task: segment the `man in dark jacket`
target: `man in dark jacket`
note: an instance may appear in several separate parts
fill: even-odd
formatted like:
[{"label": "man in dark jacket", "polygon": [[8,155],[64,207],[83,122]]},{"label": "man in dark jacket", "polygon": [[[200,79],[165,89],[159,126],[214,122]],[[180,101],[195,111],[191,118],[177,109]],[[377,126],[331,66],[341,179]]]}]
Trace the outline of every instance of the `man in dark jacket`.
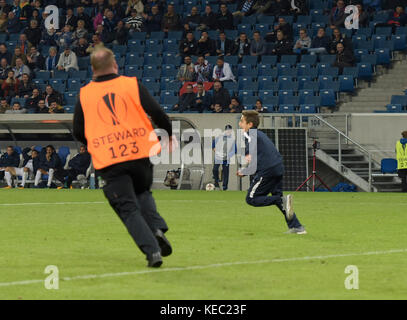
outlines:
[{"label": "man in dark jacket", "polygon": [[[22,177],[22,182],[18,189],[24,189],[28,176],[32,174],[38,170],[40,165],[39,153],[34,146],[30,148],[24,148],[22,152],[23,158],[24,160],[22,168],[13,167],[7,168],[6,176],[7,175],[11,176],[7,178],[10,180],[9,186],[11,186],[11,177],[12,176]],[[28,154],[31,152],[31,155]]]},{"label": "man in dark jacket", "polygon": [[217,29],[220,30],[229,30],[233,29],[233,16],[231,12],[228,9],[226,4],[221,4],[220,7],[220,11],[217,16],[217,22],[218,24]]},{"label": "man in dark jacket", "polygon": [[55,171],[56,171],[61,169],[61,161],[55,150],[55,149],[52,145],[48,145],[45,149],[43,149],[40,155],[40,163],[39,168],[36,172],[34,186],[38,187],[42,175],[48,175],[47,187],[51,189],[51,186]]},{"label": "man in dark jacket", "polygon": [[325,54],[329,52],[330,46],[330,39],[325,33],[325,29],[321,27],[318,30],[317,36],[312,40],[311,44],[311,48],[307,49],[310,54],[319,54],[317,53]]},{"label": "man in dark jacket", "polygon": [[278,31],[277,32],[277,41],[272,51],[273,56],[274,55],[278,55],[279,57],[282,55],[289,55],[293,53],[292,50],[293,45],[291,41],[289,41],[281,30],[280,30]]},{"label": "man in dark jacket", "polygon": [[201,17],[201,23],[199,27],[198,26],[198,30],[215,30],[217,27],[217,18],[216,14],[212,11],[212,9],[210,5],[208,5],[205,7],[205,11],[204,13]]},{"label": "man in dark jacket", "polygon": [[223,88],[222,85],[221,81],[217,80],[215,80],[213,86],[212,103],[211,107],[212,111],[217,112],[222,112],[225,110],[227,110],[230,104],[230,95],[227,89]]},{"label": "man in dark jacket", "polygon": [[206,91],[205,90],[203,83],[198,82],[197,85],[197,92],[195,95],[194,105],[194,109],[200,112],[201,113],[206,110],[209,110],[212,102],[212,98],[210,93]]},{"label": "man in dark jacket", "polygon": [[278,25],[275,26],[273,31],[269,33],[268,32],[264,38],[267,42],[275,42],[277,38],[277,33],[280,29],[283,32],[286,37],[286,39],[291,40],[293,39],[293,30],[292,26],[288,23],[287,23],[283,17],[279,17],[278,21]]},{"label": "man in dark jacket", "polygon": [[355,59],[352,51],[350,50],[345,50],[345,48],[343,44],[338,42],[337,47],[337,52],[335,61],[332,66],[334,67],[338,67],[339,71],[339,74],[342,74],[344,66],[345,67],[350,67],[354,66],[354,63]]},{"label": "man in dark jacket", "polygon": [[174,111],[178,111],[181,113],[185,111],[189,111],[193,109],[195,100],[195,95],[193,91],[193,87],[190,83],[188,86],[187,84],[186,92],[179,97],[179,101],[178,102],[173,108]]},{"label": "man in dark jacket", "polygon": [[[0,159],[0,179],[4,179],[5,171],[6,168],[11,167],[18,167],[20,162],[20,157],[18,153],[14,150],[13,146],[8,146],[7,148],[7,152],[2,155]],[[4,188],[11,188],[11,186],[8,186]]]},{"label": "man in dark jacket", "polygon": [[180,54],[183,57],[188,56],[192,56],[197,54],[198,46],[196,39],[195,40],[194,35],[191,31],[186,33],[186,38],[180,42],[179,48]]},{"label": "man in dark jacket", "polygon": [[225,33],[226,32],[222,31],[219,34],[219,38],[216,42],[216,53],[220,56],[229,56],[233,54],[235,50],[235,45],[233,40],[227,38]]},{"label": "man in dark jacket", "polygon": [[210,39],[210,38],[207,31],[203,31],[201,34],[201,37],[198,42],[198,47],[197,54],[199,55],[210,56],[215,55],[216,51],[216,45],[214,41],[215,40]]}]

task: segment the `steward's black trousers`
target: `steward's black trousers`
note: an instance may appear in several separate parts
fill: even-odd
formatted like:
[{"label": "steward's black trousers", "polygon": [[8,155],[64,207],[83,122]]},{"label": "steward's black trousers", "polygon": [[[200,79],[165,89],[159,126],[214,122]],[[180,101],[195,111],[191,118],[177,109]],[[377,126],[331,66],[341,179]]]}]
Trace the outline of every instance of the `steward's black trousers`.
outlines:
[{"label": "steward's black trousers", "polygon": [[154,200],[150,191],[153,179],[153,166],[148,158],[145,158],[116,164],[97,171],[106,182],[103,191],[110,204],[124,224],[135,242],[142,252],[148,256],[161,250],[154,235],[158,228],[165,232],[168,230],[167,224],[162,217],[158,214]]}]

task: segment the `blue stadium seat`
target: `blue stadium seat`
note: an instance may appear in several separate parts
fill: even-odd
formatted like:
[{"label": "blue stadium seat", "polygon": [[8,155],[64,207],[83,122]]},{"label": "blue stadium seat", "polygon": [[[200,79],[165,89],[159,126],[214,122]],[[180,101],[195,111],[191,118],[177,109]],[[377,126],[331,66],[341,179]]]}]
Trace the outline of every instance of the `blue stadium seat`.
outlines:
[{"label": "blue stadium seat", "polygon": [[363,27],[356,30],[356,35],[365,35],[367,37],[371,37],[371,36],[373,32],[372,28],[368,27]]},{"label": "blue stadium seat", "polygon": [[299,90],[299,100],[300,98],[299,102],[300,104],[304,104],[305,102],[305,98],[309,96],[314,96],[315,94],[313,90],[301,89],[303,90]]},{"label": "blue stadium seat", "polygon": [[242,57],[242,61],[241,63],[245,65],[256,66],[257,64],[257,56],[251,56],[247,55]]},{"label": "blue stadium seat", "polygon": [[168,39],[174,39],[180,41],[182,38],[182,31],[169,31],[167,35],[168,37]]},{"label": "blue stadium seat", "polygon": [[358,74],[357,76],[358,78],[363,79],[369,81],[372,79],[373,75],[373,69],[371,64],[369,63],[358,63],[357,66],[358,70]]},{"label": "blue stadium seat", "polygon": [[294,96],[294,91],[292,90],[279,90],[278,93],[279,100],[279,104],[285,103],[284,102],[286,98],[287,100],[287,97]]},{"label": "blue stadium seat", "polygon": [[260,16],[257,16],[257,23],[260,23],[272,25],[274,24],[275,18],[274,16],[260,15],[262,16],[258,15]]},{"label": "blue stadium seat", "polygon": [[369,52],[374,50],[374,44],[373,40],[366,40],[364,41],[360,41],[354,42],[355,48],[358,49],[365,49],[369,51]]},{"label": "blue stadium seat", "polygon": [[79,80],[84,81],[87,77],[87,71],[83,70],[79,70],[79,71],[71,69],[71,70],[68,71],[68,78],[81,79]]},{"label": "blue stadium seat", "polygon": [[153,78],[158,79],[161,77],[161,70],[156,68],[158,67],[157,66],[147,65],[145,65],[143,71],[143,77],[149,77]]},{"label": "blue stadium seat", "polygon": [[294,67],[295,68],[283,68],[279,69],[278,74],[280,76],[286,76],[297,77],[298,73],[298,69]]},{"label": "blue stadium seat", "polygon": [[146,38],[146,32],[135,32],[129,35],[130,40],[131,39],[138,40],[145,40]]},{"label": "blue stadium seat", "polygon": [[181,87],[182,83],[178,81],[172,81],[165,83],[165,90],[169,90],[172,91],[179,92],[179,91]]},{"label": "blue stadium seat", "polygon": [[162,58],[158,56],[153,53],[150,55],[145,55],[144,58],[144,64],[147,65],[151,65],[160,66],[162,63]]},{"label": "blue stadium seat", "polygon": [[266,64],[259,64],[257,68],[258,68],[258,76],[270,76],[274,78],[276,78],[278,75],[278,70],[274,68],[271,68],[270,65]]},{"label": "blue stadium seat", "polygon": [[256,77],[257,77],[258,73],[257,69],[253,68],[250,64],[240,64],[238,67],[238,76]]},{"label": "blue stadium seat", "polygon": [[317,55],[313,55],[307,54],[305,55],[301,55],[301,61],[300,59],[301,64],[303,64],[316,65],[317,61]]},{"label": "blue stadium seat", "polygon": [[261,98],[263,105],[269,106],[273,106],[274,107],[279,105],[279,97],[277,96],[268,95]]},{"label": "blue stadium seat", "polygon": [[405,108],[406,106],[407,108],[407,96],[405,95],[392,95],[390,103],[396,105],[400,105]]},{"label": "blue stadium seat", "polygon": [[237,65],[238,63],[238,56],[225,56],[224,59],[224,61],[228,63],[232,66],[233,65]]},{"label": "blue stadium seat", "polygon": [[137,55],[139,54],[128,53],[126,56],[126,66],[128,65],[132,65],[143,66],[144,62],[144,57],[141,57]]},{"label": "blue stadium seat", "polygon": [[87,69],[90,64],[90,58],[88,57],[81,57],[77,59],[78,61],[78,66],[80,70],[87,70]]},{"label": "blue stadium seat", "polygon": [[156,82],[148,82],[150,83],[146,83],[145,86],[150,93],[152,93],[152,95],[158,95],[160,92],[160,83]]},{"label": "blue stadium seat", "polygon": [[358,76],[358,68],[356,67],[345,67],[343,70],[342,75],[346,75],[351,76],[354,78],[357,78]]},{"label": "blue stadium seat", "polygon": [[165,33],[162,31],[154,31],[150,33],[150,37],[149,40],[163,40],[165,37]]},{"label": "blue stadium seat", "polygon": [[67,80],[68,78],[68,72],[61,70],[55,70],[54,73],[53,78],[58,79]]},{"label": "blue stadium seat", "polygon": [[375,35],[377,35],[390,36],[392,33],[392,27],[377,27],[375,31]]},{"label": "blue stadium seat", "polygon": [[259,88],[260,90],[273,91],[275,92],[279,90],[279,84],[276,82],[270,81],[268,82],[259,82]]},{"label": "blue stadium seat", "polygon": [[311,104],[301,104],[300,107],[299,112],[302,113],[309,113],[309,114],[313,113],[317,113],[317,109],[315,105]]},{"label": "blue stadium seat", "polygon": [[319,108],[321,105],[321,96],[313,96],[309,95],[309,96],[304,97],[304,104],[310,104],[315,105],[316,108]]},{"label": "blue stadium seat", "polygon": [[398,167],[397,159],[387,158],[385,158],[381,160],[381,172],[385,174],[388,173],[397,173],[397,165]]},{"label": "blue stadium seat", "polygon": [[401,51],[406,50],[407,46],[406,45],[406,34],[398,34],[390,36],[393,43],[393,49],[397,51]]},{"label": "blue stadium seat", "polygon": [[143,72],[139,67],[138,65],[126,65],[124,69],[124,73],[125,75],[130,77],[134,76],[140,78],[142,77]]},{"label": "blue stadium seat", "polygon": [[296,81],[293,81],[292,77],[289,77],[281,76],[278,78],[279,90],[287,90],[298,91],[299,85],[300,84]]},{"label": "blue stadium seat", "polygon": [[263,55],[261,59],[261,63],[263,64],[267,64],[273,66],[275,66],[277,63],[277,59],[278,59],[276,55]]},{"label": "blue stadium seat", "polygon": [[302,89],[307,90],[312,90],[316,92],[320,91],[319,90],[319,83],[315,81],[309,81],[311,82],[307,82],[303,83],[302,88]]},{"label": "blue stadium seat", "polygon": [[301,23],[307,25],[311,24],[312,20],[312,17],[307,15],[300,15],[298,16],[297,17],[297,23]]},{"label": "blue stadium seat", "polygon": [[321,68],[318,73],[320,75],[335,77],[337,77],[339,73],[339,69],[336,67],[327,67],[325,68]]},{"label": "blue stadium seat", "polygon": [[401,113],[403,109],[401,105],[399,104],[389,104],[387,105],[386,106],[386,110],[387,112],[396,113]]},{"label": "blue stadium seat", "polygon": [[280,63],[287,64],[289,64],[293,66],[294,65],[297,63],[297,55],[282,55],[280,59]]},{"label": "blue stadium seat", "polygon": [[65,92],[64,95],[64,100],[66,105],[76,105],[78,93],[76,92]]},{"label": "blue stadium seat", "polygon": [[354,84],[354,80],[353,76],[344,75],[340,75],[338,81],[339,79],[339,91],[342,92],[354,92],[355,89]]},{"label": "blue stadium seat", "polygon": [[80,89],[83,85],[81,81],[81,79],[76,79],[72,78],[67,80],[67,89],[70,91],[79,91]]},{"label": "blue stadium seat", "polygon": [[336,105],[335,93],[334,90],[330,89],[322,89],[324,90],[320,90],[319,95],[320,93],[321,101],[321,106],[330,107],[335,107]]},{"label": "blue stadium seat", "polygon": [[337,55],[330,55],[326,54],[328,55],[321,55],[320,58],[320,62],[324,64],[328,64],[331,65],[335,62],[336,56]]},{"label": "blue stadium seat", "polygon": [[312,80],[313,79],[309,76],[297,76],[297,80],[299,84],[299,88],[300,90],[303,89],[305,83],[307,82],[311,82]]},{"label": "blue stadium seat", "polygon": [[361,56],[364,55],[368,55],[369,53],[369,51],[365,49],[354,49],[354,55],[357,62],[360,62],[361,60]]},{"label": "blue stadium seat", "polygon": [[121,56],[122,56],[126,55],[127,47],[128,46],[122,45],[115,45],[113,48],[113,53],[118,54]]},{"label": "blue stadium seat", "polygon": [[237,92],[239,90],[239,86],[238,83],[234,82],[225,82],[223,85],[225,89],[230,90]]},{"label": "blue stadium seat", "polygon": [[257,100],[258,100],[258,97],[254,96],[246,95],[242,97],[242,104],[247,107],[247,106],[251,106],[251,107],[255,105]]},{"label": "blue stadium seat", "polygon": [[24,108],[26,100],[25,98],[19,98],[13,97],[10,102],[10,106],[11,106],[15,103],[18,102],[22,108]]},{"label": "blue stadium seat", "polygon": [[[381,65],[389,65],[391,61],[391,59],[390,50],[387,48],[383,48],[379,49],[376,49],[375,52],[376,58],[377,56],[376,64]],[[362,62],[364,62],[363,60]]]}]

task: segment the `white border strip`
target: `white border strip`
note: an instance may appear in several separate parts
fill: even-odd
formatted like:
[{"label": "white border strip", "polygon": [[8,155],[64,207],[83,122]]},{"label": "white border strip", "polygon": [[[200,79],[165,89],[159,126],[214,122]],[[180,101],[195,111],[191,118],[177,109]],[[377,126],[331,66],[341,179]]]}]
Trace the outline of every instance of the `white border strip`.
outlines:
[{"label": "white border strip", "polygon": [[[313,260],[317,260],[333,258],[360,256],[382,255],[398,253],[407,253],[407,249],[391,249],[393,250],[381,251],[376,251],[361,253],[335,254],[322,256],[311,256],[277,259],[267,260],[249,261],[231,262],[197,266],[165,268],[161,269],[151,269],[131,272],[109,273],[94,275],[87,275],[68,277],[61,277],[60,279],[64,281],[68,281],[92,279],[99,279],[104,278],[128,276],[145,274],[158,273],[181,271],[198,270],[231,266],[240,265],[265,264],[283,262],[289,262]],[[0,287],[4,287],[33,284],[38,283],[43,283],[44,279],[39,280],[30,280],[0,283]]]}]

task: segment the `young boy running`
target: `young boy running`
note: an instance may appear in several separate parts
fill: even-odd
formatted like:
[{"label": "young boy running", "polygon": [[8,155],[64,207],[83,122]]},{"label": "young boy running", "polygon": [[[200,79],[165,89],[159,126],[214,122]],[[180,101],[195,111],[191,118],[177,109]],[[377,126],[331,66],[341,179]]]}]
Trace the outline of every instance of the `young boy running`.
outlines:
[{"label": "young boy running", "polygon": [[[245,134],[245,150],[246,160],[250,163],[255,156],[257,156],[257,167],[250,184],[246,198],[246,202],[250,205],[256,207],[276,205],[283,214],[289,229],[286,233],[306,234],[306,229],[302,226],[293,210],[292,195],[283,196],[283,189],[282,191],[284,168],[282,158],[280,154],[266,134],[257,129],[259,122],[259,117],[257,112],[252,110],[243,111],[239,124],[240,128],[244,130]],[[237,175],[242,177],[249,174],[250,169],[248,167],[238,170]],[[257,136],[257,150],[252,151],[249,147],[251,143],[256,145],[256,142],[251,140]],[[255,130],[253,135],[249,135],[249,130]],[[250,154],[250,152],[256,152],[256,154]]]}]

